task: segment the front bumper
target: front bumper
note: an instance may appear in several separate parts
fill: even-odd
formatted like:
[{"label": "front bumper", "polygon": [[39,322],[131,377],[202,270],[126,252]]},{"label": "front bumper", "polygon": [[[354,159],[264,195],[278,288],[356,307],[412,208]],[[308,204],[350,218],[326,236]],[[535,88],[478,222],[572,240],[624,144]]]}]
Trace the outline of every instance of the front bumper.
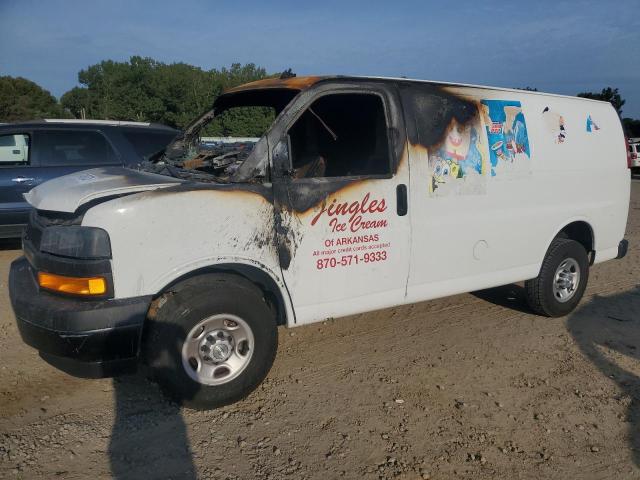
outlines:
[{"label": "front bumper", "polygon": [[132,370],[137,362],[143,325],[152,297],[145,296],[122,299],[75,299],[52,294],[39,289],[33,269],[26,257],[21,257],[12,263],[9,278],[9,288],[11,301],[20,333],[24,342],[38,350],[44,359],[55,366],[76,376],[91,377],[105,377]]}]

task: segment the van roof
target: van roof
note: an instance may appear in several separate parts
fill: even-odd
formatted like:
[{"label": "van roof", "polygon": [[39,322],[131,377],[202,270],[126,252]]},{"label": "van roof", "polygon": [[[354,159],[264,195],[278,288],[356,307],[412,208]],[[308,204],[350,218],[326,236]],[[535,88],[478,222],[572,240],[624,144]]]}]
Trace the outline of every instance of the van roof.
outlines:
[{"label": "van roof", "polygon": [[426,80],[399,77],[363,76],[321,75],[323,76],[300,76],[284,78],[268,78],[244,84],[225,90],[225,94],[251,90],[268,89],[283,89],[304,90],[322,81],[333,80],[364,81],[369,80],[395,82],[427,83],[434,85],[479,88],[497,91],[503,91],[522,94],[523,93],[535,95],[540,95],[582,100],[603,103],[610,103],[597,100],[573,96],[510,88],[460,83]]}]

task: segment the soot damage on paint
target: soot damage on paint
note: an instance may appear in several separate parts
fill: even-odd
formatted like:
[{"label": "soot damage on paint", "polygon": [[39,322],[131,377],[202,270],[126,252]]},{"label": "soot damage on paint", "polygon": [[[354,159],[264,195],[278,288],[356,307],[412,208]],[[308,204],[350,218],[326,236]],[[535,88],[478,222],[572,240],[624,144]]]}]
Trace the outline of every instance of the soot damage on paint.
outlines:
[{"label": "soot damage on paint", "polygon": [[[327,202],[328,198],[353,185],[367,181],[372,177],[366,175],[296,179],[289,173],[291,161],[287,143],[274,145],[274,139],[286,137],[286,126],[313,97],[320,90],[330,93],[337,90],[356,89],[361,93],[377,93],[386,99],[387,130],[391,160],[391,175],[396,173],[408,143],[429,148],[442,144],[452,121],[464,126],[478,118],[478,103],[453,94],[437,84],[396,80],[338,77],[294,77],[261,80],[230,89],[217,99],[212,109],[194,121],[166,150],[155,164],[143,166],[142,169],[176,177],[186,181],[176,186],[153,192],[154,196],[180,192],[210,190],[234,191],[260,195],[274,206],[272,234],[282,269],[288,269],[300,239],[300,215]],[[268,132],[251,149],[240,154],[228,152],[215,156],[201,149],[199,143],[200,131],[220,113],[232,106],[269,106],[275,108],[277,119]],[[257,236],[264,241],[266,232],[256,232]],[[269,150],[273,152],[272,165],[269,165]],[[265,224],[255,228],[270,228]],[[405,116],[408,121],[405,130]]]},{"label": "soot damage on paint", "polygon": [[426,148],[431,148],[439,146],[444,142],[449,127],[453,121],[465,127],[478,117],[479,111],[477,102],[462,97],[452,93],[437,85],[426,83],[403,82],[401,86],[401,94],[405,115],[410,121],[407,122],[407,135],[409,142],[413,145],[420,145]]}]

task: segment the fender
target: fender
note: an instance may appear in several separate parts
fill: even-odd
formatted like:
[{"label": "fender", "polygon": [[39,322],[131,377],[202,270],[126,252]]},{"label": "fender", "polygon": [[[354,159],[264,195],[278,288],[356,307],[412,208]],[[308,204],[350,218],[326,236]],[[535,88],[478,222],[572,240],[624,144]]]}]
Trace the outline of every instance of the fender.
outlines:
[{"label": "fender", "polygon": [[262,263],[247,257],[229,256],[218,256],[216,257],[208,257],[189,262],[171,270],[164,275],[158,278],[149,286],[149,290],[153,292],[157,295],[163,292],[170,286],[192,275],[205,272],[212,269],[234,270],[240,274],[246,276],[247,267],[260,272],[268,277],[276,289],[284,308],[285,320],[286,327],[292,327],[296,325],[296,318],[295,313],[289,292],[282,278],[278,275],[269,267]]},{"label": "fender", "polygon": [[[546,244],[544,250],[540,255],[537,263],[541,268],[545,256],[548,249],[552,242],[558,235],[561,232],[569,225],[576,222],[583,222],[589,227],[593,241],[592,250],[595,252],[597,249],[597,245],[596,238],[593,227],[592,222],[588,217],[584,216],[576,216],[570,218],[557,226],[554,231],[553,235],[547,238]],[[593,258],[591,261],[593,262]]]}]

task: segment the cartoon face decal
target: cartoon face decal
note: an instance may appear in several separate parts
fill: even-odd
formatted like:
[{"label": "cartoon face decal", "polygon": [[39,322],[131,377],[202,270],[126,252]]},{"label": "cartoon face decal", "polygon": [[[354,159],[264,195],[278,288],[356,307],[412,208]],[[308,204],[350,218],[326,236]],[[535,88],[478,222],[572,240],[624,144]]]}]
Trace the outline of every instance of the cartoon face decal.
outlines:
[{"label": "cartoon face decal", "polygon": [[441,183],[445,181],[446,177],[448,177],[450,172],[450,168],[449,163],[439,158],[435,163],[433,176],[436,182]]},{"label": "cartoon face decal", "polygon": [[[522,109],[521,103],[516,100],[465,100],[464,108],[458,110],[438,104],[437,112],[444,112],[448,114],[440,127],[439,141],[428,145],[429,192],[432,196],[463,195],[480,195],[486,193],[488,178],[506,173],[510,176],[531,173],[530,148],[525,118]],[[431,125],[431,131],[437,130]]]},{"label": "cartoon face decal", "polygon": [[[463,124],[453,117],[447,127],[443,142],[429,154],[429,163],[431,174],[431,192],[441,189],[439,193],[443,193],[442,189],[447,190],[446,185],[470,175],[481,175],[483,170],[483,158],[486,158],[484,139],[479,133],[481,132],[480,117],[476,116],[470,123]],[[460,188],[460,184],[456,188]]]},{"label": "cartoon face decal", "polygon": [[470,145],[470,125],[460,125],[454,117],[449,126],[445,141],[444,149],[448,157],[456,161],[463,161],[466,157],[468,153]]}]

